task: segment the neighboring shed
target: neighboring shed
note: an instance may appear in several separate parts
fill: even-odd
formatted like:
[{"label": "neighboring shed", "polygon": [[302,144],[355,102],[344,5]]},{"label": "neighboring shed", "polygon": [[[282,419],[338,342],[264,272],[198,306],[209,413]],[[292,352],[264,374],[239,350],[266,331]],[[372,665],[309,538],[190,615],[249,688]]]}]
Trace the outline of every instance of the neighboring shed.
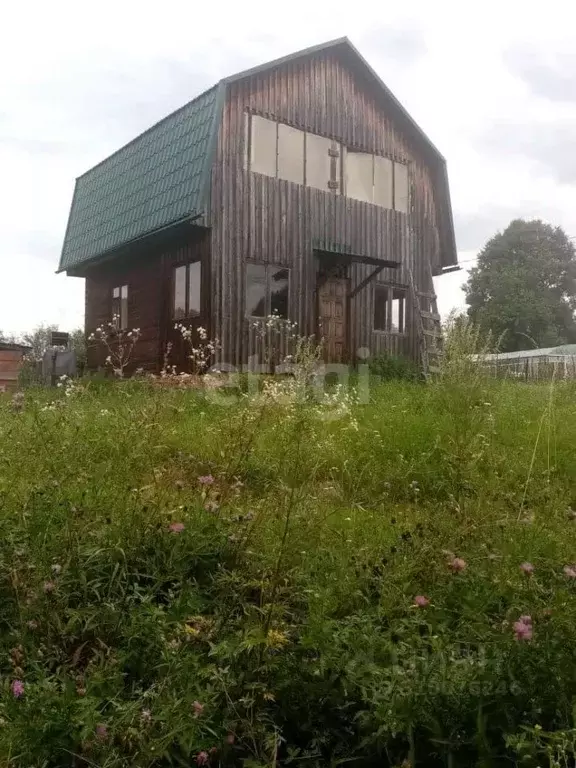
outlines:
[{"label": "neighboring shed", "polygon": [[25,345],[0,341],[0,392],[4,392],[13,389],[17,387],[19,372],[24,356],[30,351],[31,347]]}]

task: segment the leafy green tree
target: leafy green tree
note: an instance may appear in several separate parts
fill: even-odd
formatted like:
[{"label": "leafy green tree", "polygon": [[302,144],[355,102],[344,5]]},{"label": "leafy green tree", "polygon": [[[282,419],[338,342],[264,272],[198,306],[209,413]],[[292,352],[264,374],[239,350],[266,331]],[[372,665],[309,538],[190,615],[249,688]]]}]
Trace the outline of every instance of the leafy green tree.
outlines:
[{"label": "leafy green tree", "polygon": [[501,340],[499,345],[502,352],[576,342],[576,323],[573,316],[576,306],[576,254],[573,244],[561,227],[554,227],[539,220],[528,221],[519,219],[511,222],[507,228],[490,239],[479,255],[477,266],[471,270],[469,279],[465,287],[469,316],[484,332],[491,331],[494,337]]}]

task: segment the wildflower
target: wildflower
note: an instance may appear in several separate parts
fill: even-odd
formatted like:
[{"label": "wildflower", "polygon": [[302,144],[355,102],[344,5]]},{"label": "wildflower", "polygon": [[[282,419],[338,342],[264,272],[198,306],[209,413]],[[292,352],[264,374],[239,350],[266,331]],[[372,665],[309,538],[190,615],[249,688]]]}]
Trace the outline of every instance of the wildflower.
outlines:
[{"label": "wildflower", "polygon": [[268,632],[266,639],[266,642],[269,647],[276,649],[280,649],[289,642],[286,633],[271,628]]},{"label": "wildflower", "polygon": [[184,531],[185,527],[184,523],[178,522],[174,522],[170,524],[169,529],[172,533],[174,533],[178,534]]},{"label": "wildflower", "polygon": [[86,688],[82,686],[77,686],[76,691],[78,695],[78,696],[82,697],[86,695]]},{"label": "wildflower", "polygon": [[449,563],[450,569],[456,573],[461,572],[466,568],[467,565],[464,559],[458,557],[454,557]]},{"label": "wildflower", "polygon": [[33,631],[37,629],[38,628],[38,624],[37,621],[33,620],[29,620],[27,623],[28,628]]},{"label": "wildflower", "polygon": [[45,581],[43,585],[43,591],[47,594],[51,594],[54,590],[56,585],[51,581]]},{"label": "wildflower", "polygon": [[24,684],[21,680],[17,679],[12,682],[11,689],[12,693],[15,698],[19,698],[23,696],[24,692]]},{"label": "wildflower", "polygon": [[151,711],[148,709],[143,709],[141,712],[141,716],[140,718],[142,723],[147,723],[151,722]]},{"label": "wildflower", "polygon": [[182,480],[177,480],[175,483],[175,485],[178,490],[182,490],[183,489],[185,484],[184,483]]},{"label": "wildflower", "polygon": [[532,624],[532,618],[528,615],[522,615],[518,621],[514,622],[513,627],[516,641],[528,641],[532,640],[533,631]]},{"label": "wildflower", "polygon": [[417,607],[423,608],[428,606],[430,604],[430,600],[426,597],[422,595],[417,595],[414,599],[414,605]]},{"label": "wildflower", "polygon": [[566,565],[563,570],[564,574],[567,576],[571,578],[576,578],[576,567]]},{"label": "wildflower", "polygon": [[205,510],[209,512],[213,513],[217,512],[219,508],[219,504],[215,501],[211,500],[206,502],[205,506]]},{"label": "wildflower", "polygon": [[214,478],[211,474],[203,476],[198,477],[198,482],[202,485],[212,485],[214,482]]},{"label": "wildflower", "polygon": [[197,765],[202,766],[210,765],[209,764],[209,756],[207,752],[205,751],[200,751],[196,757],[196,761]]},{"label": "wildflower", "polygon": [[107,739],[108,735],[108,730],[106,725],[104,724],[98,724],[96,728],[96,733],[97,737],[101,740],[103,740]]},{"label": "wildflower", "polygon": [[201,716],[203,712],[204,708],[204,705],[199,702],[200,701],[195,700],[192,705],[192,707],[194,711],[194,717],[197,718]]},{"label": "wildflower", "polygon": [[51,570],[53,574],[57,576],[58,575],[60,574],[62,570],[62,566],[56,563],[51,566]]},{"label": "wildflower", "polygon": [[12,398],[11,405],[13,412],[19,412],[23,410],[25,397],[24,393],[19,391],[14,394]]},{"label": "wildflower", "polygon": [[524,574],[528,575],[532,575],[535,569],[533,564],[532,564],[528,562],[525,562],[520,565],[520,569]]}]

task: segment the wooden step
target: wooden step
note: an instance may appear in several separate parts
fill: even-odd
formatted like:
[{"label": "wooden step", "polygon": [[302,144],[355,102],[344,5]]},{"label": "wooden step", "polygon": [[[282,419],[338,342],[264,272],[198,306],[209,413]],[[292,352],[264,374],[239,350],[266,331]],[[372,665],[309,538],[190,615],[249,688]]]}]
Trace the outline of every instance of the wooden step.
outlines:
[{"label": "wooden step", "polygon": [[420,313],[422,318],[425,319],[430,319],[439,322],[441,321],[441,316],[438,314],[433,312],[429,312],[421,311]]}]

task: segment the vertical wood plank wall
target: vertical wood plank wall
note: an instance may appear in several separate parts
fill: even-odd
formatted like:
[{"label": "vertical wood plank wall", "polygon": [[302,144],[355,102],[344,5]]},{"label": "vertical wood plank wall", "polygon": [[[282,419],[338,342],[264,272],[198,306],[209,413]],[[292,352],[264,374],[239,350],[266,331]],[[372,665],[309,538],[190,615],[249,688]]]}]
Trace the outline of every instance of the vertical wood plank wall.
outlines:
[{"label": "vertical wood plank wall", "polygon": [[[290,319],[298,322],[301,333],[316,333],[314,242],[322,242],[333,248],[344,247],[356,254],[401,261],[402,269],[382,271],[378,281],[409,285],[407,265],[411,265],[415,280],[421,290],[430,291],[426,259],[434,266],[439,263],[439,242],[433,174],[423,153],[386,112],[366,81],[336,54],[327,53],[305,59],[229,84],[218,140],[217,152],[212,174],[211,219],[212,233],[211,256],[212,265],[213,331],[222,340],[225,362],[242,365],[255,350],[244,314],[244,259],[256,259],[284,265],[291,268]],[[409,163],[411,212],[407,215],[335,194],[244,171],[245,133],[245,114],[247,110],[289,123],[301,129],[338,140],[349,146],[384,155]],[[408,297],[407,332],[403,335],[373,331],[373,285],[369,285],[351,302],[351,354],[360,347],[368,347],[374,355],[386,350],[419,359],[419,346],[412,299]],[[352,288],[374,269],[357,263],[351,266]]]}]

